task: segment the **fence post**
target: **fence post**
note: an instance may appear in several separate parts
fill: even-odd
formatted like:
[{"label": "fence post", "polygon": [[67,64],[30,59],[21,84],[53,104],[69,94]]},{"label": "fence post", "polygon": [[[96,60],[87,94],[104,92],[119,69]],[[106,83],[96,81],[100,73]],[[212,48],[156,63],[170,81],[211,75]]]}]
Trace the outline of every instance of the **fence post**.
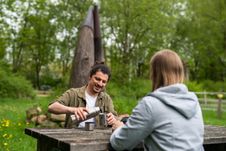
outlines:
[{"label": "fence post", "polygon": [[207,104],[207,100],[206,91],[204,91],[203,95],[204,93],[204,100],[206,106]]},{"label": "fence post", "polygon": [[222,117],[222,113],[221,106],[222,102],[223,94],[217,94],[218,101],[217,112],[217,117],[220,118]]}]

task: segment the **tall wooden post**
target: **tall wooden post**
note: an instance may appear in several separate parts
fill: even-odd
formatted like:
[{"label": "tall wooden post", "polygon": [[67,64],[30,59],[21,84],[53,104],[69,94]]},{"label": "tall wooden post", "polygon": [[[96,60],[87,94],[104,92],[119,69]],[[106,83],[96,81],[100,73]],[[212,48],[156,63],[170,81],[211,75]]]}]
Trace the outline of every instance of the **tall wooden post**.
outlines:
[{"label": "tall wooden post", "polygon": [[86,84],[87,84],[90,69],[95,63],[96,62],[103,62],[104,60],[104,55],[102,51],[101,43],[100,28],[98,10],[97,6],[95,5],[94,7],[90,7],[90,8],[83,24],[80,29],[79,36],[77,44],[77,48],[75,52],[72,65],[71,74],[69,85],[70,88],[75,88],[80,87]]},{"label": "tall wooden post", "polygon": [[94,63],[94,49],[93,30],[93,9],[94,8],[90,7],[86,18],[83,24],[80,29],[77,44],[77,48],[75,52],[72,65],[70,81],[69,85],[70,89],[72,86],[73,88],[80,87],[86,84],[88,80],[89,71],[91,67]]},{"label": "tall wooden post", "polygon": [[217,117],[220,118],[222,117],[222,111],[221,107],[222,103],[223,94],[217,94],[218,101],[217,108]]},{"label": "tall wooden post", "polygon": [[98,8],[96,4],[94,7],[93,13],[94,21],[94,43],[95,47],[94,45],[95,55],[95,62],[104,62],[104,54],[102,49],[101,36],[100,28],[99,17]]}]

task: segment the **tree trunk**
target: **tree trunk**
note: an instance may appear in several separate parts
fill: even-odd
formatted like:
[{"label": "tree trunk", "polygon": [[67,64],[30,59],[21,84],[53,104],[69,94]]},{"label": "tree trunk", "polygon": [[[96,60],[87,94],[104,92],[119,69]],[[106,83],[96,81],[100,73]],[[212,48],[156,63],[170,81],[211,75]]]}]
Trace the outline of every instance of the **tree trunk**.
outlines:
[{"label": "tree trunk", "polygon": [[100,26],[99,19],[99,15],[97,6],[94,6],[93,14],[94,22],[94,46],[95,54],[94,52],[95,56],[95,62],[101,63],[99,62],[104,62],[104,54],[102,48],[101,37]]},{"label": "tree trunk", "polygon": [[92,65],[93,67],[94,61],[94,46],[93,33],[92,29],[86,26],[82,27],[80,32],[79,39],[77,46],[76,55],[75,53],[72,66],[72,70],[71,74],[69,88],[74,87],[72,88],[80,87],[86,84],[88,80],[89,72]]},{"label": "tree trunk", "polygon": [[69,86],[70,88],[73,87],[73,88],[80,87],[86,84],[88,80],[89,76],[89,72],[92,66],[97,62],[99,63],[104,62],[104,56],[102,48],[101,41],[100,29],[99,20],[98,9],[96,5],[94,7],[90,7],[87,16],[84,21],[83,25],[80,30],[78,42],[76,51],[73,60],[72,68]]}]

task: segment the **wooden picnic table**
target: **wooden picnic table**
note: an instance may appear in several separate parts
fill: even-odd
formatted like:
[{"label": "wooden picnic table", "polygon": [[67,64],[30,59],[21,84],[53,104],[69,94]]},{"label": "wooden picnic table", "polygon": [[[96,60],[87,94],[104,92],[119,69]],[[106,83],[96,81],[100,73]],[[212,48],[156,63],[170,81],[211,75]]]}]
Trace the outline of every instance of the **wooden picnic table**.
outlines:
[{"label": "wooden picnic table", "polygon": [[[86,131],[83,129],[62,129],[64,128],[58,129],[52,129],[32,128],[26,128],[25,130],[25,134],[29,135],[37,139],[37,151],[104,151],[109,150],[109,139],[112,132],[113,131],[109,128],[101,129],[95,129],[92,131]],[[224,127],[216,126],[212,126],[207,125],[205,126],[204,145],[205,151],[226,151],[226,128]],[[142,146],[138,145],[134,150],[143,150]]]}]

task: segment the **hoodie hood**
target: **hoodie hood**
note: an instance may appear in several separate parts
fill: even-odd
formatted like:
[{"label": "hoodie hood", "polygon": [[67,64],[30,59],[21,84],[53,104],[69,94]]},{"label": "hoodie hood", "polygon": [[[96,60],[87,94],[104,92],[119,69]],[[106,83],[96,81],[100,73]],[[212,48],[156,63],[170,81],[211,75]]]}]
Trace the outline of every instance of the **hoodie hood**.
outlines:
[{"label": "hoodie hood", "polygon": [[165,86],[167,87],[162,87],[156,90],[152,93],[151,93],[147,95],[152,96],[159,99],[160,101],[169,106],[173,108],[185,117],[189,119],[195,115],[197,111],[198,100],[196,96],[193,92],[189,92],[187,88],[184,84],[173,84],[175,85]]}]

